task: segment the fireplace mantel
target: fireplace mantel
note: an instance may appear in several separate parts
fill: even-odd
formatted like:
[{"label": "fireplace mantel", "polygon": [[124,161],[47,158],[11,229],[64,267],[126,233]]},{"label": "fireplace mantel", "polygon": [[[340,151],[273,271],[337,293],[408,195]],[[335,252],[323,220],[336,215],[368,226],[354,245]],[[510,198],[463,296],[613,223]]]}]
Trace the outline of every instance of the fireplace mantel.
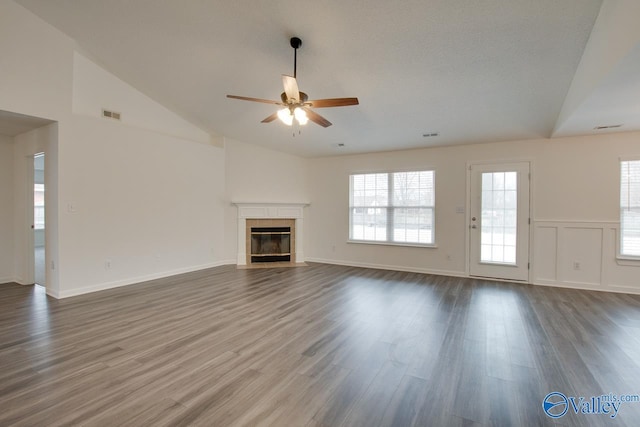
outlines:
[{"label": "fireplace mantel", "polygon": [[295,259],[298,264],[304,262],[303,243],[303,226],[304,208],[310,204],[306,202],[298,203],[271,203],[249,202],[232,202],[233,205],[237,206],[238,218],[237,265],[246,265],[246,219],[294,219],[296,231],[295,236]]}]

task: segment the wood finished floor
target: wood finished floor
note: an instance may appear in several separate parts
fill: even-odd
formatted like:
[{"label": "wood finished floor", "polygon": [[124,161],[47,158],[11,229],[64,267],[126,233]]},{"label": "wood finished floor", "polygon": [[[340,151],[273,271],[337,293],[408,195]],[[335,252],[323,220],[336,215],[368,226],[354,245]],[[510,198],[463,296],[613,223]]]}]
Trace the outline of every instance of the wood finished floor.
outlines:
[{"label": "wood finished floor", "polygon": [[551,391],[587,397],[609,393],[640,394],[640,296],[582,291],[315,264],[301,268],[239,270],[229,266],[63,300],[48,299],[41,288],[6,284],[0,287],[0,425],[39,426],[70,425],[102,426],[182,425],[369,426],[432,426],[639,425],[640,403],[622,404],[617,418],[569,413],[555,422],[542,411],[542,398]]}]

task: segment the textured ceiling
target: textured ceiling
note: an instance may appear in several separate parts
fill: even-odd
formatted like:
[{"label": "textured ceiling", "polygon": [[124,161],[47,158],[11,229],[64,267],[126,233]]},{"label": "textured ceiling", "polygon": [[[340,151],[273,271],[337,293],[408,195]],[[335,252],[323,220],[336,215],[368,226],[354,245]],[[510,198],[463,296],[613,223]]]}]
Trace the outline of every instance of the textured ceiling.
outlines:
[{"label": "textured ceiling", "polygon": [[[597,0],[411,0],[392,2],[385,0],[182,1],[174,0],[20,0],[16,1],[75,39],[82,50],[110,71],[195,124],[217,135],[304,156],[316,156],[547,137],[552,136],[603,1]],[[293,73],[293,53],[288,38],[298,35],[304,42],[298,53],[298,79],[300,88],[312,98],[359,97],[360,106],[317,110],[334,124],[326,129],[309,123],[294,137],[291,129],[278,122],[260,124],[277,106],[226,99],[226,93],[277,100],[282,89],[280,75]],[[588,134],[601,120],[585,118],[565,134]],[[426,139],[422,134],[438,132],[440,136]],[[598,112],[598,105],[588,108],[588,113]]]}]

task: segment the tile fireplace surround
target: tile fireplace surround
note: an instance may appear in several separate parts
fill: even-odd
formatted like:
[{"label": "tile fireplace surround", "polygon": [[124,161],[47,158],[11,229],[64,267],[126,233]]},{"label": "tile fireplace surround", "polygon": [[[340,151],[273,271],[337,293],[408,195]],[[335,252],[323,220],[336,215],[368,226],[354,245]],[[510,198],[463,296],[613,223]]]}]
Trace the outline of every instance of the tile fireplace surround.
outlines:
[{"label": "tile fireplace surround", "polygon": [[292,255],[292,261],[296,263],[303,263],[305,259],[303,251],[303,221],[304,209],[310,203],[248,203],[232,202],[237,207],[238,217],[237,262],[237,266],[247,266],[249,236],[248,238],[247,220],[263,220],[271,224],[271,220],[293,220],[295,225],[292,231],[294,253]]}]

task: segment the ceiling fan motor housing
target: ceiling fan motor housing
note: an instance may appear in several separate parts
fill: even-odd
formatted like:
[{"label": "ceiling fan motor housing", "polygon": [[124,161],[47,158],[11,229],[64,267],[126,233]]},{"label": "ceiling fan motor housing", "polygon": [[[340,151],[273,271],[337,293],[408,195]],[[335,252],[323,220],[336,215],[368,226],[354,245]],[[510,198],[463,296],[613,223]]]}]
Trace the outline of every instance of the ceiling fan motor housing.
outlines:
[{"label": "ceiling fan motor housing", "polygon": [[308,95],[305,93],[301,91],[299,91],[299,95],[300,99],[299,101],[294,103],[290,102],[292,100],[287,97],[287,96],[285,92],[281,92],[281,99],[284,105],[294,104],[296,105],[305,103],[308,99]]}]

